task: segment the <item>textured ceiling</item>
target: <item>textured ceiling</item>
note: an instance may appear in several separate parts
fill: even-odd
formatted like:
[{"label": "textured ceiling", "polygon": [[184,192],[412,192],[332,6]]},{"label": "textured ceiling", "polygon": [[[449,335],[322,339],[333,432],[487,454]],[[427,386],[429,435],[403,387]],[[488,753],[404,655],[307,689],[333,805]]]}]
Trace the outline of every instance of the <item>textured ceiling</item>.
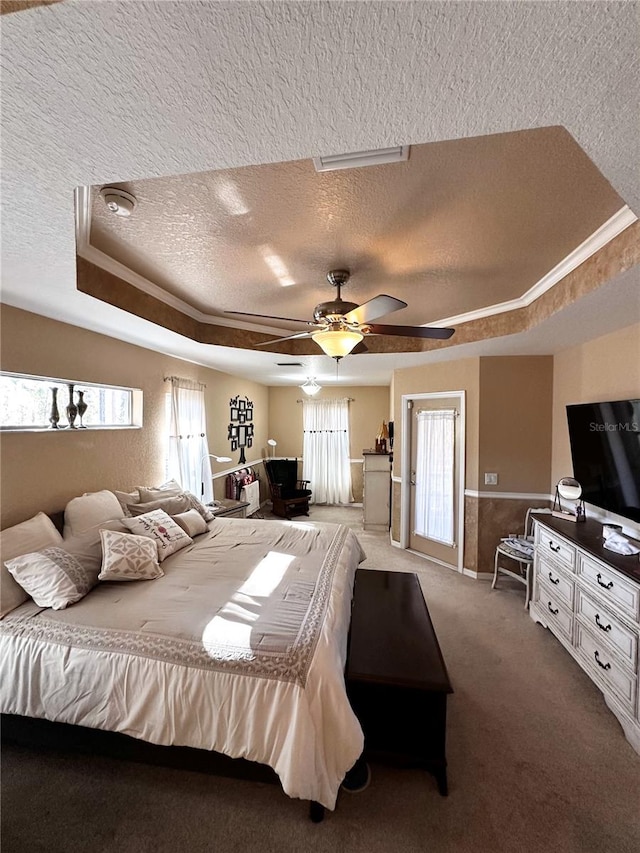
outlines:
[{"label": "textured ceiling", "polygon": [[[437,142],[531,128],[563,126],[635,213],[640,213],[638,59],[638,5],[634,3],[465,3],[330,3],[113,2],[105,3],[64,2],[2,17],[2,297],[5,302],[235,372],[279,382],[269,353],[245,360],[218,347],[194,346],[75,290],[73,187],[286,161],[408,142]],[[366,382],[367,360],[356,360]]]},{"label": "textured ceiling", "polygon": [[382,292],[401,298],[409,305],[385,322],[418,325],[519,298],[625,204],[563,128],[549,128],[412,146],[409,161],[395,164],[318,173],[310,160],[131,182],[124,186],[139,202],[130,218],[110,214],[95,187],[93,194],[91,244],[204,313],[218,315],[229,309],[310,320],[315,305],[336,295],[324,277],[329,268],[348,268],[353,275],[342,297],[360,304]]}]

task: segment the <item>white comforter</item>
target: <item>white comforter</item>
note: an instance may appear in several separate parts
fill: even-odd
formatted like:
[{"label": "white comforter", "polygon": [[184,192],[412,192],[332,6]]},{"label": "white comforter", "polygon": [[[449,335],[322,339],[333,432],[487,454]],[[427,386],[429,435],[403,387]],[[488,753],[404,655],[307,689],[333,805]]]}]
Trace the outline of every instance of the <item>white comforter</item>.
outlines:
[{"label": "white comforter", "polygon": [[332,810],[341,781],[363,749],[363,734],[347,700],[343,676],[355,568],[364,557],[356,536],[345,527],[305,522],[271,522],[222,518],[211,523],[211,532],[163,563],[165,577],[152,581],[101,584],[83,600],[63,611],[44,610],[29,601],[0,621],[0,711],[121,732],[156,744],[193,746],[265,763],[275,769],[288,796],[317,801]]}]

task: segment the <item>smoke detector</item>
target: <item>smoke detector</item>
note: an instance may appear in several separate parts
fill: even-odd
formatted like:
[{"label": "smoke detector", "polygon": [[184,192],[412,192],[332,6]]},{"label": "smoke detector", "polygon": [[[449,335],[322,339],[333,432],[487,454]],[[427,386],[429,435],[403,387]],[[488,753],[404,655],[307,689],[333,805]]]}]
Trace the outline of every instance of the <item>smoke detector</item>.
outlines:
[{"label": "smoke detector", "polygon": [[130,216],[136,205],[137,201],[135,197],[126,191],[113,187],[104,187],[100,190],[100,194],[108,210],[112,213],[119,216],[126,217]]}]

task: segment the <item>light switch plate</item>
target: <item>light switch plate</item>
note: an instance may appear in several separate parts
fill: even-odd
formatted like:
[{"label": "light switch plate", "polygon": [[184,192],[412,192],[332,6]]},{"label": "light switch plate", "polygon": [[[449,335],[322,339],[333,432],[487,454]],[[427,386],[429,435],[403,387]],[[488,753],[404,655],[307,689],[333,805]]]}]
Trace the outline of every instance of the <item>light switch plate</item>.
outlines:
[{"label": "light switch plate", "polygon": [[484,485],[498,485],[498,473],[484,473]]}]

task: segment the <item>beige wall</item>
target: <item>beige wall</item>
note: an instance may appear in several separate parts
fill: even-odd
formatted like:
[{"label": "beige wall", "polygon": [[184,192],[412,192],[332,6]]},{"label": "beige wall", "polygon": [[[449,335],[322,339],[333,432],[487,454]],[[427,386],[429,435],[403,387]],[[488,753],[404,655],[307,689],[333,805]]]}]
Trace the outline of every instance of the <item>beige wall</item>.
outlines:
[{"label": "beige wall", "polygon": [[[551,356],[519,356],[513,357],[480,357],[479,457],[478,462],[479,491],[547,493],[551,466],[551,434],[550,421],[552,404],[553,360]],[[498,473],[497,486],[484,485],[484,472]]]},{"label": "beige wall", "polygon": [[[362,460],[362,450],[374,447],[376,435],[383,420],[388,421],[390,406],[389,388],[385,386],[341,386],[337,388],[323,387],[315,399],[343,397],[351,397],[350,408],[350,457],[354,460]],[[298,387],[275,387],[270,387],[270,408],[269,419],[270,437],[278,442],[275,452],[277,456],[302,457],[303,441],[303,429],[302,404],[295,402],[305,396]],[[362,502],[362,462],[358,461],[351,464],[353,496],[355,502]]]},{"label": "beige wall", "polygon": [[572,474],[572,466],[565,407],[570,404],[611,400],[640,398],[640,323],[555,354],[554,362],[553,421],[552,434],[553,438],[550,489],[554,488],[559,478]]},{"label": "beige wall", "polygon": [[[268,391],[266,387],[75,327],[4,305],[0,314],[2,370],[74,380],[142,388],[144,398],[143,428],[134,430],[53,431],[26,433],[3,433],[0,439],[1,486],[0,503],[2,528],[20,521],[40,510],[51,512],[61,510],[70,498],[83,492],[106,488],[130,489],[142,484],[156,484],[163,481],[166,447],[165,432],[166,376],[175,375],[198,380],[206,384],[209,441],[212,451],[238,459],[238,452],[230,454],[227,433],[230,396],[247,394],[255,406],[255,444],[246,456],[248,462],[263,455],[262,448],[266,446],[268,415]],[[219,497],[222,484],[220,480],[215,491]]]},{"label": "beige wall", "polygon": [[[394,372],[394,409],[396,424],[396,443],[394,449],[394,476],[401,476],[401,395],[465,390],[466,405],[466,490],[485,492],[548,493],[548,481],[551,465],[551,422],[553,367],[553,357],[486,357],[448,362]],[[501,537],[522,527],[528,501],[467,496],[465,500],[465,533],[464,566],[472,571],[487,572],[492,570],[492,559],[496,544]],[[400,490],[396,485],[393,491],[392,534],[394,539],[400,539]],[[498,486],[484,486],[484,472],[499,473]]]},{"label": "beige wall", "polygon": [[394,387],[393,403],[395,430],[393,476],[401,476],[402,442],[401,428],[402,420],[402,395],[455,391],[465,391],[466,421],[466,489],[478,489],[478,436],[480,359],[474,358],[426,365],[394,371]]}]

